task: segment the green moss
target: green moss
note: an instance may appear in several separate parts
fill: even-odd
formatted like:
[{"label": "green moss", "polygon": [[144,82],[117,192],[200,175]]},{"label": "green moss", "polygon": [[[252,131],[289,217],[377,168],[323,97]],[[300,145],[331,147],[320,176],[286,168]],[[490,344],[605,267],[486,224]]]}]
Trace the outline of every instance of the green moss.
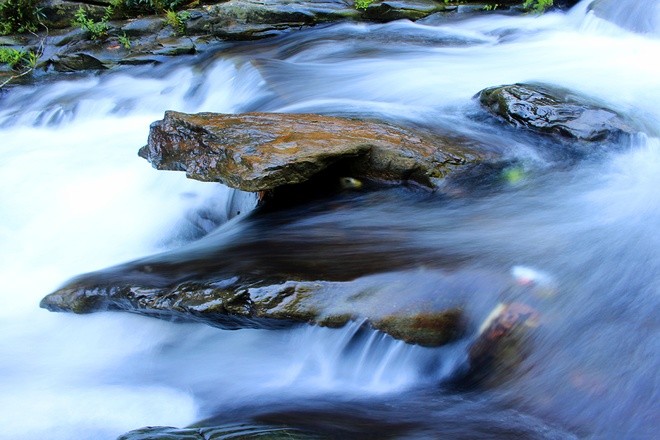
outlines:
[{"label": "green moss", "polygon": [[345,314],[328,315],[320,318],[317,323],[319,326],[333,328],[340,328],[344,326],[356,317],[352,315],[345,312]]},{"label": "green moss", "polygon": [[122,35],[118,37],[118,40],[121,45],[127,50],[131,48],[132,44],[130,39],[124,32]]},{"label": "green moss", "polygon": [[363,10],[368,8],[368,6],[372,4],[374,0],[355,0],[354,5],[355,8],[358,9],[363,9]]},{"label": "green moss", "polygon": [[503,172],[503,176],[506,182],[510,184],[514,184],[518,183],[523,180],[526,176],[525,171],[521,166],[517,166],[506,168]]},{"label": "green moss", "polygon": [[176,34],[181,35],[185,34],[185,22],[190,18],[190,14],[186,11],[180,12],[176,12],[173,10],[166,10],[166,20],[167,24],[171,26],[175,30]]},{"label": "green moss", "polygon": [[553,0],[525,0],[523,6],[526,10],[531,11],[538,13],[543,13],[547,9],[553,5]]}]

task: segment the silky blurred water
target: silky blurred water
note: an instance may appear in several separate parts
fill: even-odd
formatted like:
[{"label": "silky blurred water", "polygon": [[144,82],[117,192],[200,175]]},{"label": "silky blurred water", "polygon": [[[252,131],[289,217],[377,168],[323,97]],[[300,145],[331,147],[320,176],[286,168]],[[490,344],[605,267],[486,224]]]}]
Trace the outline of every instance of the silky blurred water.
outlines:
[{"label": "silky blurred water", "polygon": [[[299,425],[301,416],[359,438],[378,431],[377,438],[651,438],[658,429],[658,313],[660,285],[660,88],[657,65],[660,42],[653,33],[629,31],[590,12],[587,0],[566,13],[514,17],[494,15],[451,21],[428,19],[419,23],[339,24],[231,46],[182,64],[17,87],[0,96],[0,357],[0,439],[111,439],[126,431],[148,425],[184,426],[213,415],[221,422],[275,420]],[[478,197],[446,199],[418,194],[405,199],[396,190],[347,197],[345,210],[298,208],[288,224],[272,231],[281,243],[325,240],[330,253],[318,257],[332,262],[342,250],[331,246],[334,237],[362,239],[366,251],[397,253],[416,249],[421,266],[443,256],[460,256],[486,268],[532,267],[551,276],[559,293],[543,307],[545,322],[533,339],[531,354],[511,380],[494,389],[457,393],[441,385],[464,360],[466,339],[439,350],[412,346],[354,325],[339,330],[305,327],[282,331],[249,330],[225,331],[194,324],[177,324],[115,312],[80,316],[49,313],[38,308],[39,300],[72,276],[182,246],[225,224],[219,232],[249,241],[244,219],[255,203],[254,197],[218,185],[187,180],[182,173],[155,171],[135,153],[146,141],[149,124],[170,109],[189,112],[314,112],[348,116],[366,116],[460,134],[506,152],[523,163],[528,176],[521,182]],[[472,96],[486,86],[527,81],[550,82],[583,93],[633,119],[642,133],[611,151],[566,169],[559,166],[545,141],[514,131],[484,116]],[[379,237],[401,238],[401,249],[380,241]],[[476,318],[483,312],[476,303],[466,309]]]}]

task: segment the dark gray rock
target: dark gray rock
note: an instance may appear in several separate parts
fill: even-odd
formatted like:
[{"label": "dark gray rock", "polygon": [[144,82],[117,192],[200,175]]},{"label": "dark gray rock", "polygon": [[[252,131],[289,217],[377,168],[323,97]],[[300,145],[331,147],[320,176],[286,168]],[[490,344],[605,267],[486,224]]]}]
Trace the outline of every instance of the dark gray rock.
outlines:
[{"label": "dark gray rock", "polygon": [[211,35],[225,39],[233,39],[248,40],[276,34],[284,30],[328,22],[337,21],[350,18],[358,18],[360,14],[348,3],[337,0],[309,1],[277,0],[232,0],[197,11],[201,13],[186,22],[186,32],[191,35]]},{"label": "dark gray rock", "polygon": [[85,53],[75,53],[71,54],[64,54],[61,56],[55,56],[49,60],[54,69],[60,72],[69,72],[91,70],[103,70],[111,67],[111,64],[102,61],[92,55]]},{"label": "dark gray rock", "polygon": [[406,0],[400,1],[396,0],[390,1],[376,1],[369,5],[364,12],[363,16],[370,20],[380,22],[385,22],[402,19],[408,19],[414,21],[428,16],[437,12],[444,11],[449,7],[439,2],[424,0]]},{"label": "dark gray rock", "polygon": [[293,428],[277,426],[248,424],[234,424],[211,427],[189,428],[157,427],[148,427],[135,430],[122,435],[116,440],[239,440],[316,440],[329,439],[329,437],[321,436]]},{"label": "dark gray rock", "polygon": [[165,26],[165,20],[160,17],[146,17],[142,18],[129,20],[121,26],[121,31],[131,38],[144,36],[147,35],[157,35]]},{"label": "dark gray rock", "polygon": [[544,85],[530,84],[514,84],[488,88],[481,91],[477,96],[482,105],[490,112],[517,127],[527,128],[537,132],[585,141],[602,141],[638,132],[631,124],[615,111],[602,107],[586,98],[574,94],[567,90]]},{"label": "dark gray rock", "polygon": [[42,0],[39,5],[40,12],[43,16],[43,23],[51,29],[62,29],[71,27],[76,12],[81,8],[85,11],[87,17],[97,21],[104,17],[106,4],[102,1],[91,3],[87,3],[75,1],[59,0]]}]

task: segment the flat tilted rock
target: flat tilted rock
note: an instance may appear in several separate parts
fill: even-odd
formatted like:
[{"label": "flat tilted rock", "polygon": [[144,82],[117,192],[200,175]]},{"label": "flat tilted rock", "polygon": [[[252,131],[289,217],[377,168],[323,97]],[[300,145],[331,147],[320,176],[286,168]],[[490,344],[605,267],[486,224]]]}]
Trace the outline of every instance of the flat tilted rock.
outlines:
[{"label": "flat tilted rock", "polygon": [[[320,230],[301,217],[304,207],[293,210],[257,213],[243,221],[238,235],[212,234],[178,249],[81,276],[72,280],[42,300],[41,306],[52,311],[83,313],[112,310],[124,311],[173,320],[201,322],[224,329],[255,328],[276,329],[301,324],[340,327],[350,322],[363,322],[400,340],[427,346],[436,346],[458,339],[466,329],[465,306],[475,303],[490,311],[502,294],[510,290],[514,281],[505,270],[489,270],[464,266],[467,256],[445,254],[438,248],[431,257],[404,232],[389,231],[385,233],[377,228],[355,228],[333,223]],[[349,205],[343,205],[335,199],[318,214],[345,210]]]},{"label": "flat tilted rock", "polygon": [[278,283],[257,282],[244,277],[185,282],[162,286],[126,279],[127,274],[145,270],[149,266],[137,265],[132,267],[126,266],[101,273],[83,276],[44,298],[40,306],[52,311],[65,311],[81,313],[110,310],[118,310],[175,320],[201,322],[224,329],[256,328],[275,329],[289,327],[297,322],[332,327],[341,327],[352,321],[363,322],[400,340],[426,346],[438,346],[457,339],[463,333],[465,324],[461,308],[466,294],[477,288],[487,288],[495,297],[508,286],[501,278],[475,271],[449,273],[438,271],[415,271],[366,276],[352,281],[290,281]]},{"label": "flat tilted rock", "polygon": [[533,84],[514,84],[483,89],[478,95],[480,102],[486,109],[515,126],[528,128],[541,133],[559,135],[563,137],[585,141],[600,141],[638,132],[623,117],[614,111],[600,106],[584,97],[578,96],[567,90],[548,86]]},{"label": "flat tilted rock", "polygon": [[203,181],[216,181],[244,191],[261,191],[304,182],[332,165],[341,165],[343,170],[354,177],[364,177],[387,181],[411,181],[433,189],[438,179],[445,177],[463,166],[483,159],[483,154],[439,137],[384,123],[311,114],[273,114],[265,113],[223,114],[209,113],[189,114],[167,111],[163,120],[152,123],[148,144],[138,152],[158,169],[185,171],[188,177]]}]

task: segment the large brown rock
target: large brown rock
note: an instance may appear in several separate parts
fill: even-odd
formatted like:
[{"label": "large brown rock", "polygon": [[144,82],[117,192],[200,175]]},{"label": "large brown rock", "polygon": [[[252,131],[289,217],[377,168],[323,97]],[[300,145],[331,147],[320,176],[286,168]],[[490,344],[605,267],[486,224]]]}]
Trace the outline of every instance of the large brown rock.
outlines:
[{"label": "large brown rock", "polygon": [[261,191],[304,182],[334,164],[344,163],[344,170],[354,176],[390,181],[411,181],[433,189],[437,181],[465,165],[480,161],[485,157],[480,153],[440,138],[384,123],[311,114],[268,114],[264,113],[226,114],[206,113],[190,114],[168,111],[163,120],[152,123],[148,144],[138,152],[158,169],[186,171],[188,177],[204,181],[215,181],[246,191]]}]

